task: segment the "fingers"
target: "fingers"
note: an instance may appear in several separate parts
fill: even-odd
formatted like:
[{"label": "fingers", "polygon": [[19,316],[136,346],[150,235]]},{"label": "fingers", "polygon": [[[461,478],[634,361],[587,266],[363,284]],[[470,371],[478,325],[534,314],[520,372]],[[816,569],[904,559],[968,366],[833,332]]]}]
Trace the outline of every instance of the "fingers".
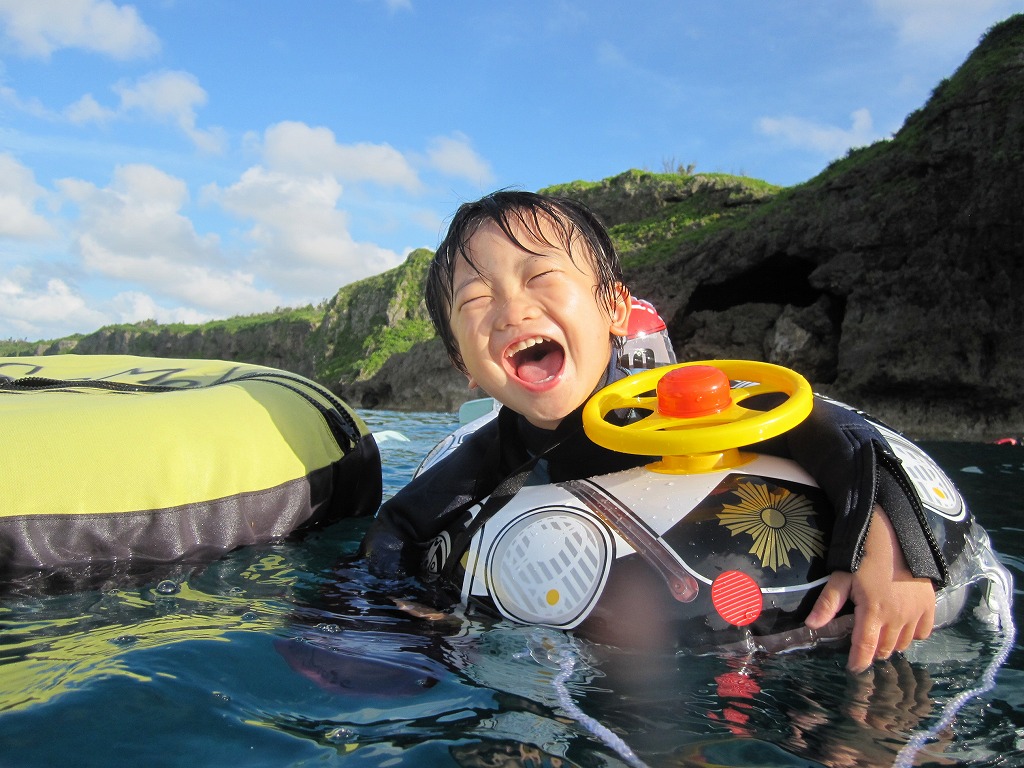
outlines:
[{"label": "fingers", "polygon": [[907,623],[899,633],[893,645],[892,651],[897,651],[901,652],[907,650],[915,638],[917,625]]},{"label": "fingers", "polygon": [[875,652],[875,660],[889,659],[897,651],[902,651],[908,648],[913,639],[914,625],[910,624],[902,627],[884,627],[880,633]]},{"label": "fingers", "polygon": [[934,626],[935,610],[935,603],[931,602],[928,606],[918,623],[914,635],[914,639],[922,640],[928,638],[933,630]]},{"label": "fingers", "polygon": [[[878,651],[882,626],[877,616],[862,616],[858,615],[854,625],[854,629],[851,639],[851,646],[846,668],[852,673],[861,673],[868,669],[875,659]],[[855,614],[860,613],[858,608]]]},{"label": "fingers", "polygon": [[876,504],[865,544],[863,558],[857,572],[849,576],[850,582],[846,593],[855,605],[854,623],[848,667],[853,672],[864,671],[876,659],[887,659],[896,651],[906,650],[914,640],[928,637],[933,628],[935,611],[935,592],[929,579],[914,577],[899,546],[895,531],[884,510]]},{"label": "fingers", "polygon": [[904,623],[886,624],[878,610],[864,609],[858,607],[855,611],[856,619],[851,640],[851,648],[847,666],[848,670],[855,673],[863,672],[876,660],[889,659],[893,653],[907,650],[915,639],[926,639],[930,634],[933,626],[934,612],[930,610],[916,620],[909,619]]},{"label": "fingers", "polygon": [[844,572],[834,572],[829,579],[805,620],[805,625],[812,629],[819,629],[834,619],[849,598],[852,586],[852,575]]}]

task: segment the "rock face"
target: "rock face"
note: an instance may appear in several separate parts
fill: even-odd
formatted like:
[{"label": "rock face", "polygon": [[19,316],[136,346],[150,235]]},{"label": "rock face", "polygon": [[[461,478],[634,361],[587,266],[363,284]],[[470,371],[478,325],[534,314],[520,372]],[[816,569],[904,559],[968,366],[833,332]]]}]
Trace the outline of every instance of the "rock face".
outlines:
[{"label": "rock face", "polygon": [[[317,378],[326,383],[349,402],[364,407],[402,407],[406,409],[422,409],[412,404],[422,400],[416,388],[392,379],[396,373],[399,380],[403,379],[402,373],[419,368],[423,353],[403,354],[435,336],[423,300],[423,287],[432,252],[424,248],[410,253],[405,262],[397,268],[343,288],[328,304],[322,321],[316,332],[314,345],[317,350]],[[429,389],[430,370],[419,381],[419,386]]]},{"label": "rock face", "polygon": [[286,369],[308,377],[314,376],[314,357],[309,344],[315,325],[308,320],[282,319],[245,328],[231,329],[214,326],[181,331],[155,326],[149,329],[145,323],[136,328],[126,327],[103,329],[78,339],[76,343],[56,342],[45,354],[72,352],[78,354],[133,355],[171,358],[231,360]]},{"label": "rock face", "polygon": [[820,389],[861,407],[920,437],[976,438],[1004,432],[1019,433],[1024,422],[1020,368],[1024,353],[1024,179],[1024,16],[1016,16],[992,30],[954,77],[938,86],[927,107],[910,116],[895,138],[855,152],[814,180],[776,196],[736,226],[709,237],[654,267],[630,273],[633,290],[654,300],[666,318],[681,359],[730,356],[759,358],[788,365],[804,373]]},{"label": "rock face", "polygon": [[335,386],[335,391],[348,402],[359,407],[416,411],[456,411],[461,404],[483,394],[468,389],[466,378],[453,368],[439,339],[435,338],[416,345],[408,352],[390,357],[376,375],[364,381],[342,382]]}]

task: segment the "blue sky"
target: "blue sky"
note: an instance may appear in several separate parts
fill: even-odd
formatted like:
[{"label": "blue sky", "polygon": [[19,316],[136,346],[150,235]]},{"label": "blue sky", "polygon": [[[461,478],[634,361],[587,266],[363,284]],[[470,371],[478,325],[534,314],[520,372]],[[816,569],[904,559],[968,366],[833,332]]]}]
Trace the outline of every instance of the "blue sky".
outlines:
[{"label": "blue sky", "polygon": [[577,179],[598,180],[635,167],[655,171],[693,163],[698,171],[744,174],[786,186],[806,181],[850,148],[890,136],[943,78],[952,74],[991,25],[1024,9],[1024,0],[737,0],[733,2],[584,0],[494,3],[465,0],[146,0],[132,4],[107,0],[0,0],[0,338],[49,339],[122,321],[193,322],[320,302],[348,283],[397,265],[413,247],[435,247],[456,205],[499,187],[536,188]]}]

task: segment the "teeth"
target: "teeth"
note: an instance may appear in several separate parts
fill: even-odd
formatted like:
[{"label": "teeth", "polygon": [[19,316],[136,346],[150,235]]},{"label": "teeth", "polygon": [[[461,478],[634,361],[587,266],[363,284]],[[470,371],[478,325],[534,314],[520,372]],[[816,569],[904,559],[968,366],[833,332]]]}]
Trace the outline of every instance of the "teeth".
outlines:
[{"label": "teeth", "polygon": [[522,340],[508,349],[506,353],[506,357],[511,358],[516,354],[528,348],[545,342],[545,338],[539,336]]}]

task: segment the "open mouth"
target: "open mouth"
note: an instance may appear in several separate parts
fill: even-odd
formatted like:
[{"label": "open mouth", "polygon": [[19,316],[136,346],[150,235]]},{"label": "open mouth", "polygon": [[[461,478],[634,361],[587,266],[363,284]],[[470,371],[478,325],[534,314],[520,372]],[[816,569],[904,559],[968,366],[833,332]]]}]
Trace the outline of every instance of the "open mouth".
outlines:
[{"label": "open mouth", "polygon": [[554,378],[563,368],[565,356],[562,346],[556,342],[542,337],[533,337],[519,342],[509,347],[505,354],[506,359],[511,365],[516,377],[529,384],[541,384]]}]

